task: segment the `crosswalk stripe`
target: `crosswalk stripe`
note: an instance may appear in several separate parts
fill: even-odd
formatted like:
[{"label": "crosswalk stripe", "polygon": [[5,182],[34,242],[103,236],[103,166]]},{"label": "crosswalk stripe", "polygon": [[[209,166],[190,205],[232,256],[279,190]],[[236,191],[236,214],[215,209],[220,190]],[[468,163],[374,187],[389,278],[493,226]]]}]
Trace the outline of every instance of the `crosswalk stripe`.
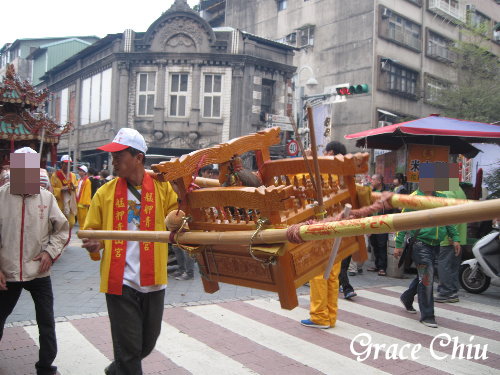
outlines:
[{"label": "crosswalk stripe", "polygon": [[[456,336],[461,343],[469,343],[471,335],[452,329],[440,327],[436,329],[423,326],[418,320],[411,319],[410,317],[405,317],[358,304],[353,305],[353,303],[342,299],[338,299],[339,308],[348,312],[354,312],[360,315],[369,317],[373,319],[378,320],[397,327],[433,337],[441,333],[448,333],[452,338]],[[500,354],[500,342],[495,340],[477,336],[475,336],[474,344],[488,345],[488,352]],[[309,301],[309,296],[300,296],[300,299]]]},{"label": "crosswalk stripe", "polygon": [[163,354],[173,362],[189,371],[193,374],[208,375],[231,374],[240,375],[257,374],[253,371],[245,367],[240,363],[227,356],[224,355],[201,342],[191,337],[174,327],[162,321],[162,328],[161,333],[156,345],[156,350]]},{"label": "crosswalk stripe", "polygon": [[[453,311],[443,309],[439,307],[435,303],[434,308],[435,314],[455,321],[460,322],[471,324],[491,330],[500,331],[500,323],[482,318]],[[363,290],[357,290],[357,294],[362,297],[367,298],[371,300],[378,301],[386,303],[393,305],[400,306],[401,304],[399,298],[392,297],[371,291]]]},{"label": "crosswalk stripe", "polygon": [[[441,370],[453,374],[461,374],[468,375],[473,373],[488,374],[492,374],[497,373],[497,370],[482,364],[469,361],[458,360],[454,360],[448,355],[436,350],[435,354],[440,357],[446,356],[444,360],[439,360],[433,357],[429,348],[422,347],[415,362]],[[324,330],[329,334],[340,336],[351,340],[357,335],[361,333],[366,333],[370,335],[373,343],[384,344],[386,349],[390,345],[396,345],[400,348],[409,342],[386,335],[338,320],[334,329]],[[301,308],[295,308],[293,311],[281,309],[278,301],[274,300],[254,300],[244,302],[246,303],[296,321],[298,321],[309,314],[308,310]],[[406,355],[410,352],[406,350]]]},{"label": "crosswalk stripe", "polygon": [[[109,360],[96,348],[69,322],[61,322],[56,324],[56,332],[58,347],[58,354],[54,363],[58,368],[58,372],[62,375],[102,374],[104,368],[109,364]],[[38,345],[38,327],[35,325],[23,327]]]},{"label": "crosswalk stripe", "polygon": [[206,306],[186,307],[187,310],[205,319],[259,343],[259,344],[327,374],[332,373],[332,369],[339,373],[356,373],[385,374],[385,372],[363,364],[314,344],[308,342],[236,313],[217,305],[204,305]]},{"label": "crosswalk stripe", "polygon": [[[488,313],[496,315],[500,315],[500,304],[498,307],[477,302],[478,303],[465,300],[465,299],[461,298],[459,304],[457,305],[471,310]],[[382,288],[387,290],[399,293],[403,293],[407,288],[402,286],[395,286],[389,287]]]}]

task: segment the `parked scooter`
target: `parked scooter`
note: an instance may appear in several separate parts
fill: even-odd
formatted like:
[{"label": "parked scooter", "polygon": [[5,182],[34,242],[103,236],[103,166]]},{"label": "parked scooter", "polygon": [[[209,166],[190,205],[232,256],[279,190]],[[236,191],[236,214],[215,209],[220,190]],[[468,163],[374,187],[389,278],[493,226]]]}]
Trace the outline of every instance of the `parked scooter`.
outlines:
[{"label": "parked scooter", "polygon": [[483,292],[491,285],[500,286],[500,221],[497,220],[493,222],[493,231],[479,240],[474,246],[472,251],[475,258],[462,262],[459,273],[459,280],[462,287],[467,291],[471,293],[478,294]]}]

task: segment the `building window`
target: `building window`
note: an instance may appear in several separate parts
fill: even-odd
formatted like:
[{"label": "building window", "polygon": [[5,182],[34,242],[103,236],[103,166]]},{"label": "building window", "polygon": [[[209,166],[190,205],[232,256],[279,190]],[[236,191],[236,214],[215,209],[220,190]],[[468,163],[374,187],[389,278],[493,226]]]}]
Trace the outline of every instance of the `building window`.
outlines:
[{"label": "building window", "polygon": [[296,39],[297,33],[295,32],[293,32],[289,34],[285,37],[285,42],[290,45],[295,46],[296,44]]},{"label": "building window", "polygon": [[443,62],[453,62],[456,60],[456,56],[455,52],[451,51],[450,47],[453,45],[453,41],[438,34],[432,31],[428,30],[427,39],[427,44],[426,53],[428,57],[436,59]]},{"label": "building window", "polygon": [[222,75],[218,74],[205,74],[204,77],[203,100],[203,117],[208,118],[221,118],[222,80]]},{"label": "building window", "polygon": [[398,14],[389,9],[390,8],[380,7],[380,36],[403,46],[419,51],[421,50],[421,26]]},{"label": "building window", "polygon": [[482,34],[487,35],[491,34],[491,19],[479,12],[469,6],[467,16],[468,24],[472,27],[479,30]]},{"label": "building window", "polygon": [[314,26],[309,25],[307,26],[297,30],[298,36],[298,47],[312,46],[314,43]]},{"label": "building window", "polygon": [[110,119],[112,70],[111,68],[94,75],[82,81],[81,97],[80,122],[81,125],[102,121]]},{"label": "building window", "polygon": [[274,81],[266,79],[262,79],[261,94],[261,114],[267,114],[265,113],[272,114],[273,112],[273,107],[274,85]]},{"label": "building window", "polygon": [[68,113],[69,95],[69,91],[67,87],[60,92],[60,113],[59,124],[62,125],[66,124],[68,121]]},{"label": "building window", "polygon": [[451,86],[449,83],[428,75],[423,78],[425,78],[425,100],[432,104],[437,104],[439,101],[440,94],[442,90],[447,89]]},{"label": "building window", "polygon": [[187,103],[188,83],[189,75],[185,73],[174,73],[170,75],[170,82],[169,105],[169,115],[172,117],[185,117],[187,112]]},{"label": "building window", "polygon": [[462,22],[465,22],[465,10],[461,3],[465,2],[462,0],[428,0],[428,9],[446,19],[448,19],[451,17],[456,19]]},{"label": "building window", "polygon": [[380,89],[398,95],[413,99],[417,99],[419,73],[411,69],[395,63],[391,59],[381,58],[381,72]]},{"label": "building window", "polygon": [[152,116],[154,113],[155,98],[156,88],[156,72],[145,72],[143,73],[138,73],[138,80],[137,101],[138,105],[137,110],[137,116]]},{"label": "building window", "polygon": [[287,8],[287,0],[277,0],[278,11],[286,10]]}]

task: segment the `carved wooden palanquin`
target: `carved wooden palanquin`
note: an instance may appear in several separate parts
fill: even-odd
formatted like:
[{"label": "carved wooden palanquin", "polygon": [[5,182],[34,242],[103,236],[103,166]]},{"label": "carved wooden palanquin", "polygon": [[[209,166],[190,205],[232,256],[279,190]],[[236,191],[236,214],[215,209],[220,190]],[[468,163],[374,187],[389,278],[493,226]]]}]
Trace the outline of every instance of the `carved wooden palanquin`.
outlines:
[{"label": "carved wooden palanquin", "polygon": [[[279,143],[279,128],[272,128],[258,133],[238,138],[221,145],[193,152],[176,159],[153,166],[154,171],[162,174],[163,179],[176,183],[179,194],[181,209],[193,219],[189,223],[190,230],[215,231],[256,230],[259,219],[266,219],[265,229],[282,228],[314,218],[318,207],[312,205],[315,195],[304,159],[298,158],[270,160],[269,146]],[[296,289],[315,276],[321,274],[324,270],[332,248],[333,240],[323,240],[298,244],[287,243],[253,247],[251,255],[249,245],[231,245],[201,246],[194,252],[199,264],[205,291],[211,293],[217,291],[219,282],[278,292],[282,308],[291,309],[298,305]],[[354,175],[368,172],[368,153],[319,158],[324,205],[329,216],[341,211],[345,203],[350,203],[354,208],[358,207]],[[226,181],[232,158],[249,151],[255,152],[256,161],[263,183],[262,187],[215,187],[192,190],[190,186],[194,172],[203,165],[220,164],[220,183]],[[354,253],[360,261],[367,258],[364,237],[343,237],[336,262]],[[312,158],[308,162],[312,167]]]}]

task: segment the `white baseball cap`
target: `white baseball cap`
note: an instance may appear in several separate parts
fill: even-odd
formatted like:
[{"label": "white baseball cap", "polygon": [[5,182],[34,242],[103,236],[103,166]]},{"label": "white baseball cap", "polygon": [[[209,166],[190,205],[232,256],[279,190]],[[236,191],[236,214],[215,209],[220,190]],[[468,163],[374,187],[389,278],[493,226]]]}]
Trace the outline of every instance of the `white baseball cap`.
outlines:
[{"label": "white baseball cap", "polygon": [[88,173],[88,168],[84,165],[81,166],[77,168],[85,172],[86,173]]},{"label": "white baseball cap", "polygon": [[22,148],[18,149],[13,153],[37,153],[36,151],[29,147],[24,147]]},{"label": "white baseball cap", "polygon": [[64,155],[62,156],[60,161],[63,162],[72,162],[72,160],[70,156],[66,154],[67,155]]},{"label": "white baseball cap", "polygon": [[129,147],[139,150],[145,154],[147,150],[147,146],[143,136],[136,130],[131,128],[121,128],[111,143],[105,145],[97,148],[97,149],[109,152],[116,152],[121,151]]}]

